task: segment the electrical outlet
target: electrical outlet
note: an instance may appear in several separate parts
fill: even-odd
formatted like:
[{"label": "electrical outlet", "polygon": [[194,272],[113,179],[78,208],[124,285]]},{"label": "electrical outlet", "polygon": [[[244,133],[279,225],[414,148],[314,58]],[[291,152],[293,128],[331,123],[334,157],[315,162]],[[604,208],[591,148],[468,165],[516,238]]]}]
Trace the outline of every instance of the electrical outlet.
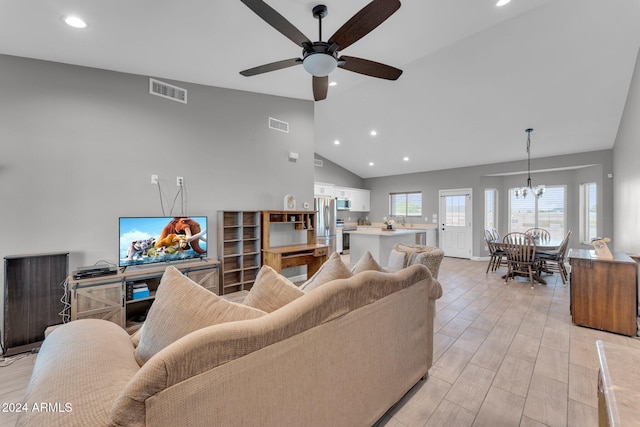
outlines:
[{"label": "electrical outlet", "polygon": [[176,179],[177,186],[182,187],[184,184],[184,178],[180,176],[179,175]]},{"label": "electrical outlet", "polygon": [[154,174],[152,174],[151,177],[151,184],[158,184],[158,179],[159,179],[158,175]]},{"label": "electrical outlet", "polygon": [[303,208],[305,209],[309,209],[310,208],[310,204],[308,202],[304,202],[303,204]]}]

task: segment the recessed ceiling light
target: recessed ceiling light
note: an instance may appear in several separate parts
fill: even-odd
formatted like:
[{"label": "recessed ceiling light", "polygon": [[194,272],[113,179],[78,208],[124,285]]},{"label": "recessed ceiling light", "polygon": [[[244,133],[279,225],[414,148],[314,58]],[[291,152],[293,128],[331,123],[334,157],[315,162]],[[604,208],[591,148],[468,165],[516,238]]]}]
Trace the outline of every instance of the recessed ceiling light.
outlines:
[{"label": "recessed ceiling light", "polygon": [[64,22],[68,25],[75,28],[85,28],[87,25],[85,21],[78,17],[74,16],[68,16],[64,18]]},{"label": "recessed ceiling light", "polygon": [[497,1],[496,6],[501,7],[499,6],[503,6],[509,3],[512,0],[498,0],[498,3]]},{"label": "recessed ceiling light", "polygon": [[376,130],[372,130],[370,133],[371,136],[375,136],[377,135],[377,131]]},{"label": "recessed ceiling light", "polygon": [[406,162],[407,161],[409,161],[409,157],[406,157],[406,156],[402,159]]},{"label": "recessed ceiling light", "polygon": [[374,162],[369,162],[369,166],[374,166]]},{"label": "recessed ceiling light", "polygon": [[334,142],[335,145],[340,145],[340,141],[336,139]]},{"label": "recessed ceiling light", "polygon": [[329,86],[336,86],[338,83],[335,81],[333,81],[329,83]]}]

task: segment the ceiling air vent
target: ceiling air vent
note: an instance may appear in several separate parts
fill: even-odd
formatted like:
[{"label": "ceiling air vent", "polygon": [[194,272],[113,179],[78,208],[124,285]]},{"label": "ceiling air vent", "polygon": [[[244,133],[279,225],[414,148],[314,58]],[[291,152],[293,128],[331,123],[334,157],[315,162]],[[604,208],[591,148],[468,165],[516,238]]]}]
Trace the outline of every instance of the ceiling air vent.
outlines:
[{"label": "ceiling air vent", "polygon": [[323,167],[323,160],[319,159],[314,159],[314,166],[317,167]]},{"label": "ceiling air vent", "polygon": [[270,117],[269,118],[269,128],[272,129],[287,133],[289,132],[289,123]]},{"label": "ceiling air vent", "polygon": [[149,90],[150,94],[156,95],[165,98],[169,99],[183,103],[187,104],[187,90],[179,87],[150,78],[149,81]]}]

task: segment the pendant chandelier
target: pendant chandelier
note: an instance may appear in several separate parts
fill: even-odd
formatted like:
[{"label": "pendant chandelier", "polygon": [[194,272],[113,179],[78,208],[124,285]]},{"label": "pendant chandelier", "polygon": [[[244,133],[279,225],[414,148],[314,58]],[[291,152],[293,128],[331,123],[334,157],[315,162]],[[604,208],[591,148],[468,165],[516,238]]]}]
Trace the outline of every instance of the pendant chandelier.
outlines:
[{"label": "pendant chandelier", "polygon": [[530,136],[534,129],[530,128],[525,130],[527,134],[527,138],[526,147],[528,159],[528,172],[527,185],[519,189],[515,189],[514,192],[515,197],[517,198],[521,197],[526,198],[528,194],[533,194],[536,198],[540,198],[543,194],[545,189],[544,185],[539,185],[534,188],[532,186],[530,174],[531,169],[530,164]]}]

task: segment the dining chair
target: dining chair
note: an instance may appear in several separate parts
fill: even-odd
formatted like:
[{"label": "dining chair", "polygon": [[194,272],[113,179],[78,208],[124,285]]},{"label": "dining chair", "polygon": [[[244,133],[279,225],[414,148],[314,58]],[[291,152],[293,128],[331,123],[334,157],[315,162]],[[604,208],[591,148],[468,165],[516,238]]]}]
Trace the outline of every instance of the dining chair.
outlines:
[{"label": "dining chair", "polygon": [[492,271],[494,271],[501,267],[503,262],[506,261],[506,256],[505,251],[497,247],[496,243],[496,239],[493,234],[491,230],[485,228],[485,239],[488,249],[490,253],[490,259],[485,274],[488,274],[489,268]]},{"label": "dining chair", "polygon": [[493,236],[493,239],[497,241],[501,239],[501,237],[497,229],[496,228],[492,228],[491,232]]},{"label": "dining chair", "polygon": [[569,239],[572,233],[570,230],[564,238],[557,250],[551,251],[538,251],[536,255],[539,261],[539,272],[543,271],[552,273],[556,271],[560,274],[563,284],[565,287],[568,280],[568,274],[565,263],[568,250]]},{"label": "dining chair", "polygon": [[528,276],[532,290],[534,287],[534,280],[539,278],[536,263],[536,243],[534,238],[528,234],[517,232],[513,232],[506,235],[503,239],[502,248],[506,254],[508,271],[505,277],[505,283],[508,283],[509,278],[513,278],[517,275],[524,276]]},{"label": "dining chair", "polygon": [[538,227],[534,228],[530,228],[524,233],[532,237],[536,240],[538,241],[545,240],[550,240],[551,236],[549,231],[543,228],[539,228]]}]

